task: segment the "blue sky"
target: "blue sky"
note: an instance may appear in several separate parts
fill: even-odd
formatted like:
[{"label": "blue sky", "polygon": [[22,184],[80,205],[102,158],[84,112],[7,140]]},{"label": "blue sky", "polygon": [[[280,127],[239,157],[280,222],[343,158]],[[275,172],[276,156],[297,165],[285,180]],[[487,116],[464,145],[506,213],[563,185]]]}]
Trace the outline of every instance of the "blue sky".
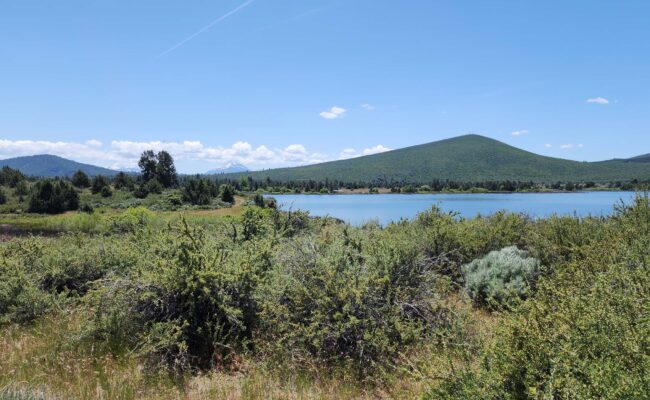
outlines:
[{"label": "blue sky", "polygon": [[3,1],[0,16],[0,158],[46,152],[114,168],[134,167],[137,156],[144,148],[170,149],[181,172],[199,172],[235,161],[257,168],[302,164],[372,153],[470,133],[482,134],[540,154],[580,160],[596,160],[650,153],[650,1],[423,1],[337,0],[107,1],[22,1]]}]

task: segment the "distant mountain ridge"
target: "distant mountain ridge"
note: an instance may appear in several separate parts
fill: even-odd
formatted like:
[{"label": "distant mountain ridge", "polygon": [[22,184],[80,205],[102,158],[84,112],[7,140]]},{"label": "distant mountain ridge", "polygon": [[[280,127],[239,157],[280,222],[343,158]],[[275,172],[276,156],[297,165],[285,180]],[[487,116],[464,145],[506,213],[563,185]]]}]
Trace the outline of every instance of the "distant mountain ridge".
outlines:
[{"label": "distant mountain ridge", "polygon": [[648,154],[641,155],[627,159],[626,160],[626,161],[631,162],[637,162],[650,163],[650,153]]},{"label": "distant mountain ridge", "polygon": [[229,163],[223,167],[217,168],[210,170],[205,173],[206,175],[215,174],[221,174],[232,173],[245,172],[249,171],[249,168],[241,164],[237,163]]},{"label": "distant mountain ridge", "polygon": [[113,170],[88,164],[81,163],[63,158],[55,155],[44,154],[42,155],[37,155],[17,157],[8,159],[0,160],[0,167],[7,166],[19,170],[28,176],[45,177],[68,177],[73,175],[77,170],[81,170],[90,176],[102,175],[107,176],[112,176],[118,173],[118,171]]},{"label": "distant mountain ridge", "polygon": [[268,178],[279,181],[300,180],[322,181],[326,179],[348,182],[369,182],[389,184],[393,182],[419,183],[424,184],[434,180],[473,181],[528,181],[549,183],[559,181],[588,181],[599,182],[628,181],[633,179],[650,180],[650,163],[636,162],[630,160],[612,160],[597,162],[581,162],[538,155],[480,135],[471,134],[362,157],[291,168],[283,168],[229,175],[234,178],[249,176],[255,179],[264,179]]}]

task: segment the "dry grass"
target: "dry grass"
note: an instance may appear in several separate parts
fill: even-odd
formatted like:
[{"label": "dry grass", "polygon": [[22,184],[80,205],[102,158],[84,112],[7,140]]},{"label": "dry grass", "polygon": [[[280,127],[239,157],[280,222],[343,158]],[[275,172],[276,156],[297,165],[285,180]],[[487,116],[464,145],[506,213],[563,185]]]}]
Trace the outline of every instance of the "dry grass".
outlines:
[{"label": "dry grass", "polygon": [[[353,379],[324,377],[313,371],[275,370],[253,361],[245,362],[239,372],[210,372],[175,381],[162,372],[158,375],[147,373],[135,357],[127,354],[119,357],[99,353],[92,348],[73,345],[76,332],[80,331],[81,317],[61,311],[43,319],[29,327],[9,326],[0,330],[0,398],[85,399],[185,399],[189,400],[226,399],[278,400],[283,399],[329,400],[340,399],[409,399],[419,397],[425,390],[447,374],[452,365],[461,362],[434,342],[426,344],[402,355],[395,372],[380,385],[360,384]],[[453,298],[449,300],[457,303],[459,313],[469,311],[472,327],[465,326],[471,334],[487,338],[498,322],[494,316],[474,310],[460,300]],[[32,397],[4,395],[2,388],[11,388],[14,392],[31,393]]]},{"label": "dry grass", "polygon": [[299,374],[279,375],[261,367],[248,367],[245,373],[229,373],[213,372],[192,377],[184,381],[175,382],[163,372],[158,376],[146,373],[135,357],[128,355],[117,357],[96,353],[94,349],[71,345],[81,320],[74,315],[62,314],[45,318],[30,327],[9,326],[0,330],[0,398],[27,398],[24,394],[31,394],[33,398],[116,399],[338,399],[343,398],[352,399],[389,398],[379,390],[368,392],[357,385],[338,380],[320,380],[303,377]]}]

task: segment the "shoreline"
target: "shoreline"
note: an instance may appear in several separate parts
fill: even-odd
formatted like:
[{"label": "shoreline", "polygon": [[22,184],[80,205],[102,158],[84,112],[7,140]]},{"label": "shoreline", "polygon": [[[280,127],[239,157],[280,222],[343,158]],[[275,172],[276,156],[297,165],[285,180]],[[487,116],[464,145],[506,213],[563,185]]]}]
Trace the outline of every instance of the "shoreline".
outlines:
[{"label": "shoreline", "polygon": [[368,189],[364,189],[365,191],[358,190],[342,191],[335,191],[330,193],[308,192],[295,193],[291,192],[280,193],[276,192],[263,192],[262,194],[266,196],[281,195],[319,195],[323,196],[348,195],[383,195],[387,194],[394,195],[409,195],[452,194],[567,194],[601,192],[618,192],[622,193],[639,192],[645,192],[642,190],[618,190],[614,189],[582,190],[569,191],[559,190],[537,191],[441,191],[419,192],[409,193],[386,191],[380,191],[376,193],[370,193]]}]

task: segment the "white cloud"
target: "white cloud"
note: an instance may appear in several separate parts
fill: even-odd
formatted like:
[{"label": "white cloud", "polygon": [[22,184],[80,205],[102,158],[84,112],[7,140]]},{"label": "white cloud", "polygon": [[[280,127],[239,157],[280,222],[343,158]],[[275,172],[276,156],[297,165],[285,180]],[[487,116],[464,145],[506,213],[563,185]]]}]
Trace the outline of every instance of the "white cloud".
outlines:
[{"label": "white cloud", "polygon": [[328,111],[324,111],[319,114],[322,117],[326,119],[336,119],[343,116],[345,114],[346,110],[343,108],[336,106],[332,106]]},{"label": "white cloud", "polygon": [[364,149],[362,152],[363,155],[369,155],[376,154],[392,150],[380,144],[378,145]]},{"label": "white cloud", "polygon": [[346,159],[356,157],[358,156],[357,151],[353,148],[345,148],[347,149],[343,149],[339,154],[339,159]]},{"label": "white cloud", "polygon": [[514,131],[510,134],[513,136],[519,136],[524,135],[528,133],[528,130],[516,130],[518,131]]},{"label": "white cloud", "polygon": [[0,159],[37,154],[52,154],[78,161],[115,169],[135,168],[142,151],[151,149],[155,151],[166,150],[178,161],[192,161],[204,164],[206,171],[214,165],[225,165],[229,163],[237,163],[255,169],[303,165],[384,152],[391,149],[379,144],[359,151],[349,148],[342,150],[338,157],[317,152],[311,152],[302,144],[291,144],[283,148],[270,148],[264,145],[254,146],[244,141],[237,141],[229,147],[215,146],[206,146],[202,142],[190,140],[175,142],[114,140],[105,145],[95,139],[82,142],[63,142],[24,140],[8,140],[0,139]]},{"label": "white cloud", "polygon": [[374,146],[358,151],[353,148],[347,148],[343,150],[339,153],[339,159],[346,159],[375,154],[376,154],[392,150],[380,144],[375,146]]},{"label": "white cloud", "polygon": [[609,100],[605,98],[601,97],[596,97],[594,98],[590,98],[585,101],[588,103],[599,104],[606,105],[604,104],[609,104]]},{"label": "white cloud", "polygon": [[84,144],[94,147],[100,147],[102,146],[102,142],[94,139],[84,142],[86,143]]},{"label": "white cloud", "polygon": [[544,145],[544,147],[549,148],[553,147],[552,146],[552,144],[548,144],[548,143]]},{"label": "white cloud", "polygon": [[376,107],[367,103],[363,103],[362,105],[361,103],[361,107],[369,111],[373,111],[377,108]]},{"label": "white cloud", "polygon": [[284,159],[289,162],[306,162],[309,158],[309,154],[304,146],[300,144],[291,144],[284,149],[283,152]]},{"label": "white cloud", "polygon": [[563,144],[559,147],[562,149],[569,150],[569,149],[578,148],[583,148],[584,146],[584,144],[575,144],[577,145],[571,144]]}]

